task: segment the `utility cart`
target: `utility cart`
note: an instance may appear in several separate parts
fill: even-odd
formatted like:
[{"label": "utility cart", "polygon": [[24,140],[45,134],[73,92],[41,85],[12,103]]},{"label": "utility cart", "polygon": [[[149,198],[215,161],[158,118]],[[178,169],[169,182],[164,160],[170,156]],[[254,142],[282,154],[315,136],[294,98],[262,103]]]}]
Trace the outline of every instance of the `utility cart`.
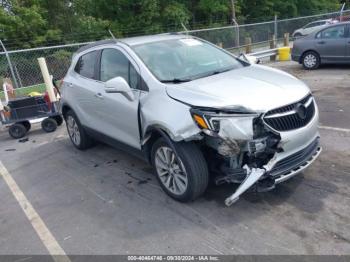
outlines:
[{"label": "utility cart", "polygon": [[63,123],[63,119],[59,111],[59,102],[51,102],[45,101],[44,97],[39,96],[37,97],[28,97],[15,99],[8,102],[7,106],[5,106],[1,112],[0,119],[2,125],[9,127],[9,133],[12,138],[16,139],[23,138],[30,129],[31,127],[31,122],[41,120],[41,125],[42,129],[46,132],[53,132]]}]

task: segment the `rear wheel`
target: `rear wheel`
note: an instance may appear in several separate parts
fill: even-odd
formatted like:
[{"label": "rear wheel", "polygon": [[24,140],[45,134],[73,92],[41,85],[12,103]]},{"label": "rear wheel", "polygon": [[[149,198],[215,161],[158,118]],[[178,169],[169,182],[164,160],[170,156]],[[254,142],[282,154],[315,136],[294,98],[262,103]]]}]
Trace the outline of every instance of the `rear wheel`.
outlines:
[{"label": "rear wheel", "polygon": [[94,143],[93,139],[88,135],[80,123],[79,120],[73,111],[69,110],[65,115],[65,117],[67,128],[68,133],[70,138],[72,142],[75,147],[81,150],[84,150],[90,148]]},{"label": "rear wheel", "polygon": [[61,115],[57,115],[57,116],[50,117],[53,119],[57,122],[57,126],[61,126],[63,122],[63,119]]},{"label": "rear wheel", "polygon": [[312,70],[317,69],[320,65],[320,58],[318,54],[316,52],[312,51],[308,51],[303,55],[302,62],[304,68],[308,70]]},{"label": "rear wheel", "polygon": [[159,182],[163,190],[170,196],[176,200],[183,202],[191,201],[197,198],[204,193],[208,185],[209,175],[207,165],[202,153],[196,145],[192,143],[186,143],[182,142],[169,144],[165,138],[159,138],[152,147],[151,159]]},{"label": "rear wheel", "polygon": [[23,138],[27,132],[27,130],[25,126],[21,123],[14,123],[16,124],[11,125],[9,129],[9,134],[12,138],[17,139]]},{"label": "rear wheel", "polygon": [[43,130],[48,133],[54,132],[57,128],[57,123],[55,119],[49,118],[47,118],[43,120],[41,124]]},{"label": "rear wheel", "polygon": [[20,123],[23,125],[24,125],[27,131],[28,132],[31,128],[31,123],[29,121],[25,121]]}]

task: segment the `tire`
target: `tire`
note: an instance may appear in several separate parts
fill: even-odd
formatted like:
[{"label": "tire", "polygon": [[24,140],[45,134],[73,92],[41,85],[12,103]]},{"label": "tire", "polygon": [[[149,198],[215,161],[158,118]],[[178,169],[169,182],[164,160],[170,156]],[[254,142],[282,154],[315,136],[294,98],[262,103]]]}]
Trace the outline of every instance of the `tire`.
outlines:
[{"label": "tire", "polygon": [[[164,192],[174,199],[181,202],[186,202],[193,201],[204,193],[208,186],[209,178],[209,174],[206,161],[198,147],[193,143],[188,142],[188,143],[183,142],[168,144],[167,140],[163,138],[159,138],[154,144],[152,148],[151,155],[152,164],[154,168],[157,178]],[[164,153],[168,155],[168,159],[173,159],[172,164],[165,166],[165,162]],[[173,149],[175,149],[176,153],[175,155]],[[164,173],[168,173],[165,176]]]},{"label": "tire", "polygon": [[321,62],[320,56],[316,52],[312,51],[307,51],[302,57],[302,62],[304,69],[309,70],[314,70],[318,68],[320,66]]},{"label": "tire", "polygon": [[303,36],[301,33],[296,33],[294,36],[294,38],[299,38]]},{"label": "tire", "polygon": [[79,119],[73,111],[69,110],[65,115],[66,127],[67,125],[67,131],[71,141],[76,148],[80,150],[85,150],[93,146],[94,144],[94,140],[89,136],[80,123]]},{"label": "tire", "polygon": [[41,123],[41,126],[44,131],[48,133],[54,132],[57,128],[57,123],[55,119],[49,118],[44,119]]},{"label": "tire", "polygon": [[31,128],[31,123],[29,121],[25,121],[20,123],[21,124],[24,126],[25,126],[27,133]]},{"label": "tire", "polygon": [[12,125],[11,125],[9,129],[9,134],[12,138],[17,139],[23,138],[26,135],[27,131],[26,127],[21,123],[16,123]]},{"label": "tire", "polygon": [[60,115],[55,116],[51,117],[51,118],[55,120],[57,124],[57,126],[61,126],[63,123],[63,117]]}]

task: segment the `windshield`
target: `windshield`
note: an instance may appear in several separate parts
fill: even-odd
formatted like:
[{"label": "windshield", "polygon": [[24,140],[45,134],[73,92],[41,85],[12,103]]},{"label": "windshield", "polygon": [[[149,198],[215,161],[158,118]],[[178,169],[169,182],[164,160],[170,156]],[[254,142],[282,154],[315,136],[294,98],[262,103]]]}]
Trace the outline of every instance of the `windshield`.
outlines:
[{"label": "windshield", "polygon": [[169,40],[134,46],[134,50],[159,81],[164,82],[169,82],[178,83],[185,82],[239,68],[244,67],[245,63],[217,48],[205,42],[196,39],[188,38],[179,39]]}]

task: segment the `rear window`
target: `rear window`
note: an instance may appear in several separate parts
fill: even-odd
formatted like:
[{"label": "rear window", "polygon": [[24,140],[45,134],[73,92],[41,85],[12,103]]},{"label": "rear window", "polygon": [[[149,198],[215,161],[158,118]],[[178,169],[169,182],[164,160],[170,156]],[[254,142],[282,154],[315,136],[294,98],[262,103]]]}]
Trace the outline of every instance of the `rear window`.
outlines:
[{"label": "rear window", "polygon": [[98,51],[95,51],[91,52],[81,56],[78,61],[75,67],[75,72],[85,77],[93,79],[95,78],[95,67],[97,59]]}]

